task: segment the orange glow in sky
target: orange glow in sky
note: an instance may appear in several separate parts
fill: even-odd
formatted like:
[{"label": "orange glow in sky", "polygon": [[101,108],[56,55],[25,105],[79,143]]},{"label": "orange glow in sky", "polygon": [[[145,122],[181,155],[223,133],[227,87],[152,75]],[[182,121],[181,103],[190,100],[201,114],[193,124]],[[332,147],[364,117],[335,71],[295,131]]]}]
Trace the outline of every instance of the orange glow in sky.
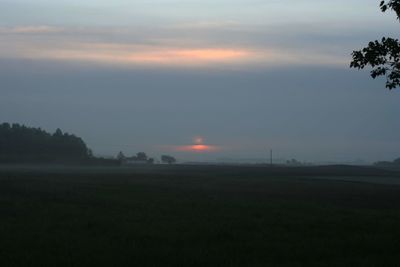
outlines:
[{"label": "orange glow in sky", "polygon": [[195,137],[193,139],[194,145],[178,146],[173,147],[173,150],[180,152],[191,152],[198,153],[215,152],[220,150],[220,147],[211,145],[208,145],[204,144],[204,138],[199,136]]},{"label": "orange glow in sky", "polygon": [[175,147],[175,150],[181,152],[196,152],[200,153],[205,152],[214,152],[219,150],[218,146],[204,145],[199,144],[201,145],[197,145],[179,146]]},{"label": "orange glow in sky", "polygon": [[224,49],[197,49],[193,50],[186,50],[176,51],[172,53],[172,57],[173,56],[177,58],[191,59],[208,60],[223,60],[239,58],[244,56],[248,53],[245,51],[236,50]]},{"label": "orange glow in sky", "polygon": [[135,64],[174,64],[192,65],[221,62],[219,63],[245,60],[251,57],[250,52],[244,49],[216,48],[184,49],[176,49],[157,47],[159,48],[149,47],[124,45],[104,44],[77,44],[67,47],[39,49],[33,52],[32,56],[40,58],[56,59],[61,60],[69,60],[86,61],[110,63]]}]

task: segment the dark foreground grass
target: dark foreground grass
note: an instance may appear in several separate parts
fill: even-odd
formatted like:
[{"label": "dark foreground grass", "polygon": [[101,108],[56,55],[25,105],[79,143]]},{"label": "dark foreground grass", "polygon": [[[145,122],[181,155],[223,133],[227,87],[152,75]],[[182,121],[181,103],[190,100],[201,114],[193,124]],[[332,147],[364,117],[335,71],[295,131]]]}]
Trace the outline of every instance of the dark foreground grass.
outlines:
[{"label": "dark foreground grass", "polygon": [[[335,169],[330,171],[304,170],[273,170],[265,168],[221,167],[160,167],[133,169],[82,169],[0,170],[0,266],[240,266],[399,266],[400,252],[400,186],[367,183],[336,181],[330,179],[357,175],[361,177],[396,177],[396,174],[377,171]],[[326,180],[312,178],[324,176]]]}]

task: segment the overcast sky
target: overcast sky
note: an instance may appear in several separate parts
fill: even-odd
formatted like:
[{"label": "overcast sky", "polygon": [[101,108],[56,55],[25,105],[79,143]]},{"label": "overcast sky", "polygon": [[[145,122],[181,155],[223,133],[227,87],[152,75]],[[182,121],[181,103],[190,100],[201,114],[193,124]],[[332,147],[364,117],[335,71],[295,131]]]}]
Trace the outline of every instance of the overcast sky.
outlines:
[{"label": "overcast sky", "polygon": [[[313,161],[389,160],[400,156],[400,90],[389,91],[384,88],[384,80],[370,80],[368,71],[360,72],[348,68],[353,50],[363,47],[368,41],[387,36],[398,37],[398,25],[393,14],[379,12],[379,0],[339,0],[331,1],[309,0],[106,0],[0,0],[0,121],[20,123],[53,131],[58,128],[81,136],[97,155],[115,155],[121,150],[128,154],[144,151],[151,155],[172,154],[183,160],[212,160],[220,158],[268,158],[268,149],[273,148],[277,157]],[[195,137],[204,137],[203,144],[215,148],[200,153],[176,148],[193,144]]]}]

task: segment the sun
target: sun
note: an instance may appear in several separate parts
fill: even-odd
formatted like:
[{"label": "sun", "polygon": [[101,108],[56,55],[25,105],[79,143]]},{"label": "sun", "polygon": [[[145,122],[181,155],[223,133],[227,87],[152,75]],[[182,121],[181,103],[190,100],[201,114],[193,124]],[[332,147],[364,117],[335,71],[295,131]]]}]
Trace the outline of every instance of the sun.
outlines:
[{"label": "sun", "polygon": [[198,136],[193,139],[195,145],[202,145],[204,143],[204,139],[205,138],[201,137]]}]

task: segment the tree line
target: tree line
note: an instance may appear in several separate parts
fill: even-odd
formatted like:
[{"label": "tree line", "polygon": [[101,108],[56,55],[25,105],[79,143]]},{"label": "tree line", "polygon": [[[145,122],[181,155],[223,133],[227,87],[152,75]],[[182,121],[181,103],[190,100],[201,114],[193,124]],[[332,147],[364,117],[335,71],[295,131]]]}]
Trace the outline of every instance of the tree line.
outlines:
[{"label": "tree line", "polygon": [[[155,159],[147,156],[148,155],[144,152],[139,152],[135,155],[130,157],[125,156],[125,155],[121,150],[116,157],[122,166],[123,165],[138,163],[142,163],[153,164],[155,163]],[[167,155],[162,155],[161,158],[161,162],[165,164],[173,164],[177,162],[177,161],[173,156]]]},{"label": "tree line", "polygon": [[[131,157],[126,157],[121,151],[118,155],[116,159],[111,159],[94,157],[92,152],[81,138],[58,129],[53,134],[39,128],[29,127],[16,123],[2,123],[0,126],[0,163],[75,163],[87,165],[112,165],[117,166],[126,163],[146,163],[151,164],[156,163],[154,159],[147,156],[145,152],[140,152]],[[175,158],[164,154],[161,158],[161,162],[171,164],[176,162]]]},{"label": "tree line", "polygon": [[29,127],[15,123],[14,124],[2,123],[0,126],[0,162],[12,163],[13,162],[54,162],[77,161],[82,161],[90,159],[92,156],[92,152],[81,138],[69,133],[63,133],[62,130],[58,129],[52,134],[45,131],[40,128]]},{"label": "tree line", "polygon": [[398,158],[392,161],[381,161],[374,163],[375,166],[382,167],[395,167],[400,168],[400,158]]}]

